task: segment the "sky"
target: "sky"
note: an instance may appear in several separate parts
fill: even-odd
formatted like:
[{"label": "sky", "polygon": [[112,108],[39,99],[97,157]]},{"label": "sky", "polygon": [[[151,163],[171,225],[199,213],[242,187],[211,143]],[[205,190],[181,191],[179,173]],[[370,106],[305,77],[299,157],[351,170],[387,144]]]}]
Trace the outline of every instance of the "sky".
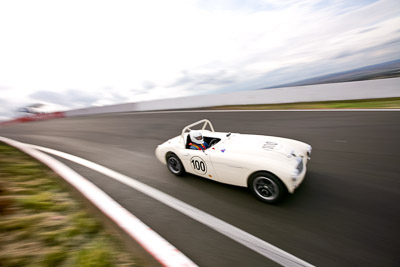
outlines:
[{"label": "sky", "polygon": [[0,121],[15,116],[17,108],[36,103],[46,103],[58,109],[72,109],[121,103],[257,89],[384,62],[400,58],[400,0],[301,0],[178,0],[96,1],[78,0],[58,1],[4,0],[0,2]]}]

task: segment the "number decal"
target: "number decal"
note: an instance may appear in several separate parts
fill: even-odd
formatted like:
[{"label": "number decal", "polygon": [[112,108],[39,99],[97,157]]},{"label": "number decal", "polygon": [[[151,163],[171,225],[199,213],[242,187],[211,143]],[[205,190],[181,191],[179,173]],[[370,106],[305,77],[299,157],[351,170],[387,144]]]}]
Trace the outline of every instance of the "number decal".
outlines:
[{"label": "number decal", "polygon": [[207,173],[207,168],[206,164],[202,158],[195,156],[196,157],[192,157],[190,163],[191,161],[191,166],[194,170],[197,173],[203,175]]},{"label": "number decal", "polygon": [[274,150],[278,144],[278,143],[273,142],[269,141],[268,141],[264,143],[262,147],[263,149],[268,150]]}]

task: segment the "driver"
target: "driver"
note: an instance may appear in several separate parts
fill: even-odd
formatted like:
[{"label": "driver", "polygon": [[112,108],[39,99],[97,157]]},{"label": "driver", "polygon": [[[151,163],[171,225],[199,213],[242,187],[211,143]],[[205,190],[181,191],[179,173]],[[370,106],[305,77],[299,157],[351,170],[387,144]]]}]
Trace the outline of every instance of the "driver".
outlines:
[{"label": "driver", "polygon": [[191,143],[189,143],[190,147],[190,149],[199,150],[206,150],[209,146],[205,141],[204,143],[203,137],[201,131],[193,130],[191,130],[189,134],[190,136]]}]

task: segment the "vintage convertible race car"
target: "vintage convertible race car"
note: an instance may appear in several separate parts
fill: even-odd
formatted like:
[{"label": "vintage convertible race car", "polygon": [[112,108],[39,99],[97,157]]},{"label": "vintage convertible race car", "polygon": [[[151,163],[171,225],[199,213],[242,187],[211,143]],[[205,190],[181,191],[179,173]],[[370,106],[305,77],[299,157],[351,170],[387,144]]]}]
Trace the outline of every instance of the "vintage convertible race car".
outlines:
[{"label": "vintage convertible race car", "polygon": [[[288,192],[293,193],[303,180],[306,173],[306,165],[311,155],[312,147],[305,143],[290,139],[268,136],[221,132],[215,132],[213,126],[209,120],[204,119],[183,128],[181,135],[173,138],[158,146],[155,152],[157,158],[166,165],[171,172],[178,176],[182,175],[186,172],[219,182],[244,187],[248,187],[256,198],[266,203],[275,203],[281,200]],[[189,132],[198,126],[206,142],[210,147],[205,150],[196,150],[190,149],[191,142]]]}]

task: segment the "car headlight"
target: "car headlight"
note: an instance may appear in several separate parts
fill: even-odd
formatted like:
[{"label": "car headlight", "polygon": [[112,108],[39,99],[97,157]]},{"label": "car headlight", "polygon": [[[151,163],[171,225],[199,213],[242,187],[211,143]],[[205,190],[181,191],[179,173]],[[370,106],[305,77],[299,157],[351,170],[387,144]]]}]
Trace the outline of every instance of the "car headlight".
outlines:
[{"label": "car headlight", "polygon": [[291,178],[292,176],[292,181],[296,181],[298,177],[298,176],[303,170],[303,158],[299,157],[295,160],[297,160],[297,164],[295,168],[292,172]]}]

